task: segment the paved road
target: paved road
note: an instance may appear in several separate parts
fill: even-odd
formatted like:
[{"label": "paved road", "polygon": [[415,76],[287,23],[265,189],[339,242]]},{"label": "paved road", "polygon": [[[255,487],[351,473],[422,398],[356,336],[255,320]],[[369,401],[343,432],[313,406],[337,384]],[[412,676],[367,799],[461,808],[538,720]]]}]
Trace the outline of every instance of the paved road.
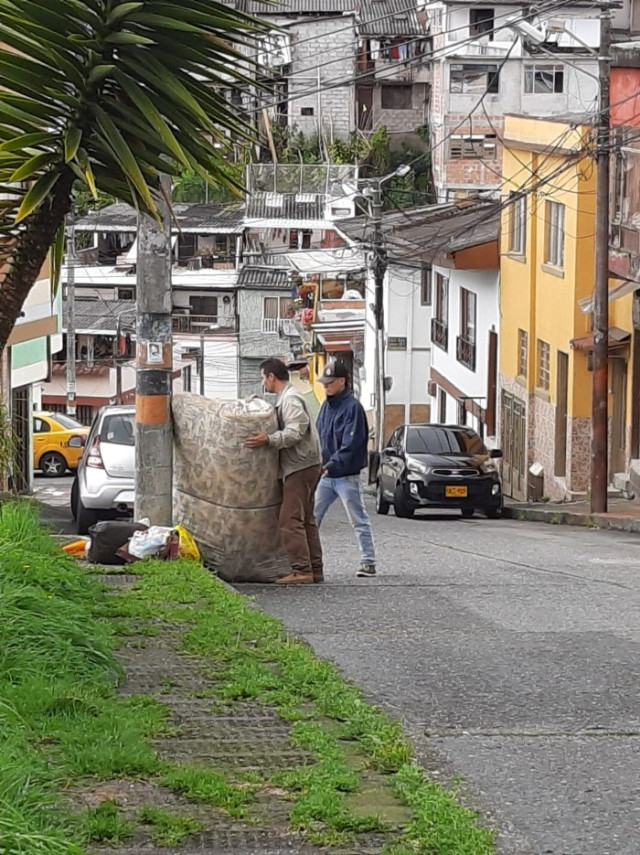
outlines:
[{"label": "paved road", "polygon": [[508,521],[464,520],[455,515],[401,521],[393,516],[374,519],[380,570],[377,580],[354,578],[357,556],[353,534],[338,508],[323,528],[328,581],[322,586],[283,589],[245,585],[261,607],[284,620],[289,629],[304,636],[321,656],[331,659],[373,699],[401,718],[414,739],[420,761],[447,781],[461,775],[465,782],[465,797],[501,829],[499,850],[510,855],[638,855],[640,851],[640,540],[637,536]]},{"label": "paved road", "polygon": [[[639,536],[508,521],[461,520],[457,515],[404,519],[374,517],[380,572],[375,580],[355,578],[357,551],[351,530],[338,509],[331,511],[323,529],[328,581],[322,586],[295,588],[244,586],[242,591],[256,595],[259,606],[283,619],[289,629],[305,637],[320,655],[332,660],[373,699],[402,720],[413,739],[420,762],[447,782],[462,776],[464,798],[500,829],[499,848],[506,855],[632,855],[640,853],[640,546]],[[49,504],[45,515],[58,531],[73,531],[67,501],[71,478],[36,481],[38,494]]]},{"label": "paved road", "polygon": [[70,490],[75,476],[70,475],[59,478],[49,478],[36,474],[34,481],[34,495],[42,504],[41,519],[51,527],[54,533],[63,534],[76,533],[76,528],[72,518],[70,508]]}]

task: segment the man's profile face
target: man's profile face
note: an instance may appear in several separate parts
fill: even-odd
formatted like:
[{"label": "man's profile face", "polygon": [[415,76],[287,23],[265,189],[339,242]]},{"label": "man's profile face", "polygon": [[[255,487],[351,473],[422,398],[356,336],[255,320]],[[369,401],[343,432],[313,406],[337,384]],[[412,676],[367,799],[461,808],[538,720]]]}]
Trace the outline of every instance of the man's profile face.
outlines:
[{"label": "man's profile face", "polygon": [[331,397],[339,394],[345,389],[346,383],[346,378],[342,377],[335,377],[329,382],[325,382],[325,387],[327,396]]},{"label": "man's profile face", "polygon": [[276,379],[273,373],[266,374],[262,369],[261,375],[263,386],[266,392],[271,394],[275,392],[275,381]]}]

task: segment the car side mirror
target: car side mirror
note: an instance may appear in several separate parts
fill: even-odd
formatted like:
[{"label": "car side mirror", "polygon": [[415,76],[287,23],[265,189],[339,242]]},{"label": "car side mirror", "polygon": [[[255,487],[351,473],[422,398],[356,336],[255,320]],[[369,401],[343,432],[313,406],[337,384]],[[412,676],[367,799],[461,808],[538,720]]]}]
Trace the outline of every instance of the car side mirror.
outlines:
[{"label": "car side mirror", "polygon": [[498,459],[503,458],[503,454],[502,450],[498,449],[491,449],[489,453],[489,457],[492,459]]},{"label": "car side mirror", "polygon": [[75,435],[70,438],[68,442],[68,447],[78,448],[83,448],[86,444],[86,437],[82,436]]},{"label": "car side mirror", "polygon": [[398,455],[397,450],[391,447],[388,447],[384,449],[384,453],[388,456],[393,457],[397,457]]}]

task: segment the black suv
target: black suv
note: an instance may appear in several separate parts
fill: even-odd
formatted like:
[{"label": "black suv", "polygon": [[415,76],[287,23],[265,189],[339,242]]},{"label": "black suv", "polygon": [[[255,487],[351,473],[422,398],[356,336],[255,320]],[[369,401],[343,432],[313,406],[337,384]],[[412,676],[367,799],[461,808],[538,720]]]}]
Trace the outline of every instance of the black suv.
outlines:
[{"label": "black suv", "polygon": [[492,519],[501,516],[503,505],[501,482],[495,459],[503,457],[500,450],[488,450],[476,432],[467,427],[435,424],[417,425],[400,426],[392,435],[387,446],[381,454],[377,480],[377,496],[376,509],[379,514],[387,514],[392,503],[397,517],[412,517],[416,509],[439,508],[460,508],[464,517],[472,517],[477,509]]}]

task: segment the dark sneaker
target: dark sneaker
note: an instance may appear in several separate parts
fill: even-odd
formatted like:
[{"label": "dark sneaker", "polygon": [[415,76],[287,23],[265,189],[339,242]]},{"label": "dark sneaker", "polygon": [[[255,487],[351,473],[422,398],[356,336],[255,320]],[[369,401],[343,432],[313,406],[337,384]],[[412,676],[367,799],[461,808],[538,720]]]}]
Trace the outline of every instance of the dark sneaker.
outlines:
[{"label": "dark sneaker", "polygon": [[321,569],[314,569],[313,572],[313,582],[316,583],[321,583],[324,581],[324,577],[323,570]]},{"label": "dark sneaker", "polygon": [[360,568],[358,569],[357,574],[358,577],[374,577],[376,574],[376,568],[375,564],[362,564]]}]

